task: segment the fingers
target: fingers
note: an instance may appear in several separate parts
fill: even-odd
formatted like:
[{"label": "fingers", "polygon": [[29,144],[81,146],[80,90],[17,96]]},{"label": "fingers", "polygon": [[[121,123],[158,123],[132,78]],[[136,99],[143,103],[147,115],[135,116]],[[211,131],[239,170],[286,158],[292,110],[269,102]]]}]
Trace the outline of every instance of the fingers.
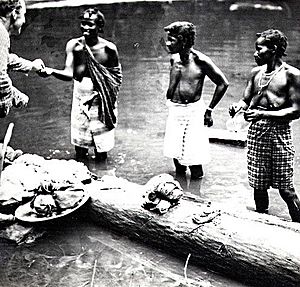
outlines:
[{"label": "fingers", "polygon": [[204,121],[204,125],[208,127],[214,126],[213,125],[213,119],[211,118],[205,118]]},{"label": "fingers", "polygon": [[27,106],[29,101],[29,97],[27,95],[23,94],[22,93],[19,97],[18,101],[15,106],[18,108],[23,108]]},{"label": "fingers", "polygon": [[235,117],[234,116],[240,109],[236,103],[229,106],[229,114],[231,117]]},{"label": "fingers", "polygon": [[37,74],[41,77],[44,77],[45,78],[50,76],[51,74],[52,76],[53,70],[52,68],[44,67],[44,68],[38,71],[37,70]]},{"label": "fingers", "polygon": [[42,59],[36,59],[32,62],[33,66],[33,70],[35,71],[39,71],[45,68],[45,65]]},{"label": "fingers", "polygon": [[259,118],[259,116],[260,116],[258,112],[254,110],[249,110],[245,112],[244,114],[244,118],[246,121],[250,121],[249,122]]},{"label": "fingers", "polygon": [[232,106],[230,106],[229,109],[229,114],[232,118],[236,113],[235,108]]}]

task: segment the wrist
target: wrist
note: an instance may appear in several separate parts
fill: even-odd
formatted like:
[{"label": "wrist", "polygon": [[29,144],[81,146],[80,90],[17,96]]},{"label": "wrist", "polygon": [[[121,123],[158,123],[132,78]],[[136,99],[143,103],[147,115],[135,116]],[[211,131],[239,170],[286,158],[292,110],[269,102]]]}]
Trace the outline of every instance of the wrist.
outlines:
[{"label": "wrist", "polygon": [[268,114],[263,111],[259,111],[259,118],[261,119],[269,117],[268,116]]}]

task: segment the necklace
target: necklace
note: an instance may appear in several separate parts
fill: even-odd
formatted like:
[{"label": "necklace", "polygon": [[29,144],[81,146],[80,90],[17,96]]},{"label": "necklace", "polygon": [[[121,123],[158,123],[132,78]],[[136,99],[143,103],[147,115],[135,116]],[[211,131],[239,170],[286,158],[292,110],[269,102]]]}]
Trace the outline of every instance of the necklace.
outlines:
[{"label": "necklace", "polygon": [[[263,89],[267,88],[270,83],[273,79],[284,66],[285,63],[283,62],[280,67],[279,67],[275,70],[270,73],[266,73],[263,71],[261,72],[258,84],[259,88],[258,95],[262,94]],[[269,78],[265,84],[262,84],[263,75],[268,76]]]}]

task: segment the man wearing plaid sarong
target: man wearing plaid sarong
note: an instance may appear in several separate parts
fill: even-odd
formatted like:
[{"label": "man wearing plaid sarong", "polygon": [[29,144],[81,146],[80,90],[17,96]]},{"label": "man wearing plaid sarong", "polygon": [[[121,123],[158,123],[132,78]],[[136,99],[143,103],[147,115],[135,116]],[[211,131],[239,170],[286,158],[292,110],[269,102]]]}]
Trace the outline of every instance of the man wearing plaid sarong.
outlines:
[{"label": "man wearing plaid sarong", "polygon": [[12,107],[22,107],[27,105],[29,98],[25,94],[21,92],[12,85],[12,82],[8,74],[8,71],[20,71],[26,73],[30,71],[37,71],[42,69],[44,66],[42,59],[38,59],[31,61],[21,58],[14,54],[9,53],[10,47],[10,35],[12,32],[19,33],[22,26],[25,22],[25,15],[26,9],[24,0],[14,0],[10,1],[6,0],[0,0],[0,117],[5,117],[9,112]]},{"label": "man wearing plaid sarong", "polygon": [[247,143],[248,151],[247,155],[249,183],[254,189],[254,198],[256,206],[256,210],[261,213],[267,213],[269,206],[268,189],[271,187],[278,189],[281,196],[287,204],[292,221],[300,222],[300,202],[294,188],[293,177],[294,146],[292,140],[291,121],[299,118],[300,112],[300,71],[296,68],[282,61],[282,56],[286,56],[287,38],[280,30],[271,29],[257,34],[256,49],[254,57],[258,67],[254,68],[244,93],[243,99],[231,106],[229,112],[233,116],[239,111],[245,109],[245,120],[251,122],[248,132]]}]

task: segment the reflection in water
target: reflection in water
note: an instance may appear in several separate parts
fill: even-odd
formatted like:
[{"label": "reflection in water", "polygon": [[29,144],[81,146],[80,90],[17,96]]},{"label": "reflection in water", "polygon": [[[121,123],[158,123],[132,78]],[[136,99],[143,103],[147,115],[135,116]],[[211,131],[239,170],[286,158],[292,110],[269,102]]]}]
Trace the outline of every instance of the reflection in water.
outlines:
[{"label": "reflection in water", "polygon": [[[161,39],[165,37],[163,27],[175,20],[188,20],[194,23],[198,29],[195,47],[212,58],[215,63],[223,70],[230,83],[228,91],[214,112],[215,127],[224,129],[228,115],[227,111],[229,104],[241,97],[249,71],[254,65],[253,56],[256,33],[272,26],[282,30],[287,34],[289,42],[287,63],[299,67],[300,29],[298,23],[300,12],[296,1],[280,1],[282,10],[248,9],[229,10],[234,1],[194,1],[131,3],[97,5],[106,16],[107,22],[104,36],[115,43],[118,47],[124,74],[124,80],[119,96],[119,121],[116,133],[116,146],[109,155],[107,166],[101,166],[92,159],[87,163],[90,169],[97,174],[115,174],[137,183],[144,184],[152,177],[160,173],[169,173],[174,175],[172,160],[163,157],[162,149],[167,111],[165,99],[169,76],[169,57],[164,49]],[[26,110],[14,111],[5,119],[1,119],[1,138],[9,122],[15,123],[11,145],[24,151],[52,158],[74,158],[74,149],[70,142],[70,114],[72,87],[71,82],[61,82],[53,78],[41,79],[34,75],[28,76],[13,74],[15,85],[32,97]],[[35,10],[29,9],[27,13],[27,23],[22,35],[12,40],[12,50],[18,54],[31,59],[40,57],[51,67],[63,68],[64,62],[64,51],[67,40],[80,35],[78,16],[84,7],[72,7]],[[211,144],[212,161],[204,167],[205,176],[201,181],[179,180],[185,189],[200,196],[205,200],[240,206],[252,205],[252,193],[247,182],[245,149],[217,144]],[[271,213],[289,219],[285,205],[276,192],[271,192]],[[296,187],[300,192],[299,162],[300,143],[299,122],[295,122],[296,161],[295,180]],[[204,90],[204,101],[211,98],[214,86],[207,80]],[[234,286],[224,281],[221,286]]]}]

